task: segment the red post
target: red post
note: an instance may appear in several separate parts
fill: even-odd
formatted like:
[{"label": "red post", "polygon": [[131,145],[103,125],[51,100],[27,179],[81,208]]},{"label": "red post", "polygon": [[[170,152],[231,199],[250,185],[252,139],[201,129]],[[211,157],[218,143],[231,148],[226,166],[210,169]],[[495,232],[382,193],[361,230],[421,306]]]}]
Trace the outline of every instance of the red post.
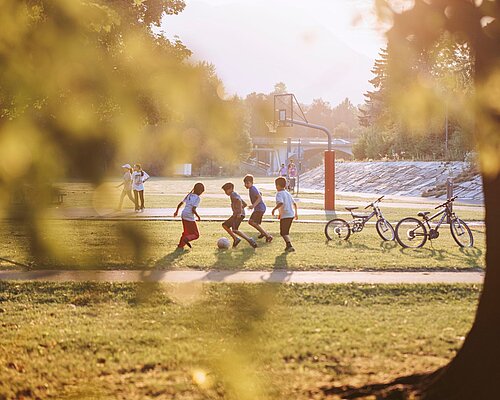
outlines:
[{"label": "red post", "polygon": [[325,211],[335,211],[335,153],[332,149],[331,151],[325,151],[324,159],[325,165]]}]

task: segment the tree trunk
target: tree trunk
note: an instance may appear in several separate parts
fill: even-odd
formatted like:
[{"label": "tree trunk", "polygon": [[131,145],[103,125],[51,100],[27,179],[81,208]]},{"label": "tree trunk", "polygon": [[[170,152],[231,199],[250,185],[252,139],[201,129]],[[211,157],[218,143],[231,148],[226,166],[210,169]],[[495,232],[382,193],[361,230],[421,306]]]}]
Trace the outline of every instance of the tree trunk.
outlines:
[{"label": "tree trunk", "polygon": [[445,400],[449,399],[488,400],[500,398],[500,391],[498,387],[500,380],[500,229],[500,174],[494,178],[483,176],[483,180],[486,212],[486,272],[484,285],[473,326],[456,356],[447,366],[438,372],[433,380],[421,395],[424,400]]}]

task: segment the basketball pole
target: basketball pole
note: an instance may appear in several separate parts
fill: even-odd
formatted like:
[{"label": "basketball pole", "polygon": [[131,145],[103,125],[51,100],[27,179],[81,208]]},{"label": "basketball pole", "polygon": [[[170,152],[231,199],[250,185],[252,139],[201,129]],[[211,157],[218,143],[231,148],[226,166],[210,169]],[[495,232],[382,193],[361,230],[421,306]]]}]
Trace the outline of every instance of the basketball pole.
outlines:
[{"label": "basketball pole", "polygon": [[332,149],[332,134],[327,128],[323,126],[295,120],[286,118],[286,122],[305,127],[322,131],[328,136],[328,150],[324,153],[325,176],[325,194],[324,203],[325,211],[335,211],[335,153]]}]

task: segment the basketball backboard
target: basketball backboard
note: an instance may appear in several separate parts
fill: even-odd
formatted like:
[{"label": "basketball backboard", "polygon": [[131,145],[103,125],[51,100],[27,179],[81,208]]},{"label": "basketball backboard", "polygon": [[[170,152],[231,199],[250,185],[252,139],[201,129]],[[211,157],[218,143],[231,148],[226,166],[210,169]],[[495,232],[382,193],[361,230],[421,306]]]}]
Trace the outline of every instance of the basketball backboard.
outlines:
[{"label": "basketball backboard", "polygon": [[274,95],[274,122],[273,126],[277,128],[282,127],[292,127],[294,122],[298,120],[298,121],[307,122],[307,119],[304,114],[294,94],[288,93],[286,94],[278,94]]}]

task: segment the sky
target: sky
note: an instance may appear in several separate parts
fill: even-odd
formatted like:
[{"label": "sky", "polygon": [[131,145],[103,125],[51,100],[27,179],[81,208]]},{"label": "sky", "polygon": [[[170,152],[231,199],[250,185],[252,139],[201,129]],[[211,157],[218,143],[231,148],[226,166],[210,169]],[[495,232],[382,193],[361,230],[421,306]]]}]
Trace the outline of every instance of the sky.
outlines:
[{"label": "sky", "polygon": [[166,16],[162,22],[162,30],[168,38],[179,37],[184,44],[193,51],[193,59],[207,61],[215,65],[219,77],[223,80],[227,93],[243,96],[253,92],[270,93],[277,82],[284,82],[290,92],[294,93],[300,102],[308,104],[315,98],[321,98],[335,105],[347,97],[355,104],[363,103],[363,93],[372,88],[368,81],[373,77],[370,71],[380,49],[385,43],[382,31],[378,28],[373,12],[373,0],[186,0],[186,9],[178,16]]}]

